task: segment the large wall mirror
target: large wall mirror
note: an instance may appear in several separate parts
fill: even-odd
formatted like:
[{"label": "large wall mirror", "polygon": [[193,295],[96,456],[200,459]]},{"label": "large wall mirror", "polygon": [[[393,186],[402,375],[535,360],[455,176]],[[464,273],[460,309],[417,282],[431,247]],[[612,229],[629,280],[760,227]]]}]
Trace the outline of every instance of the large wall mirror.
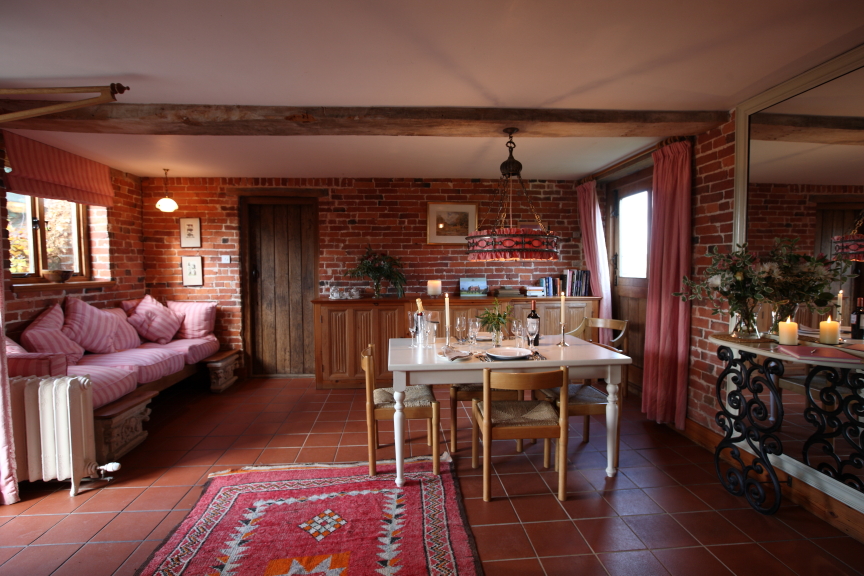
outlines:
[{"label": "large wall mirror", "polygon": [[[763,255],[770,250],[776,237],[799,238],[798,252],[833,255],[832,236],[849,233],[864,210],[864,45],[745,102],[736,109],[735,207],[733,240],[735,244],[747,243],[751,251]],[[785,413],[781,435],[784,456],[771,458],[775,465],[860,511],[864,511],[864,470],[852,470],[858,480],[842,483],[815,472],[819,457],[807,456],[805,444],[814,432],[813,426],[801,417],[807,402],[804,380],[805,366],[787,362],[787,372],[778,381]],[[864,282],[861,278],[833,288],[844,291],[843,315],[846,325],[855,296],[864,297]],[[835,456],[844,460],[854,457],[857,448],[839,439],[831,445]],[[799,312],[799,321],[818,328],[819,316]]]}]

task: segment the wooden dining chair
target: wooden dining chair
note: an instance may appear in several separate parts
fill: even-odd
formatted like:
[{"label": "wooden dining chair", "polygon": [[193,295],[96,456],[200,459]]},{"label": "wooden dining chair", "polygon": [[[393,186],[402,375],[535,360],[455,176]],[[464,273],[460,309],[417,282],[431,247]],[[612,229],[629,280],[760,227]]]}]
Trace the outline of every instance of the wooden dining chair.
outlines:
[{"label": "wooden dining chair", "polygon": [[[593,318],[585,318],[576,329],[567,334],[598,345],[593,336],[595,329],[609,329],[618,332],[618,335],[610,340],[609,346],[615,351],[622,354],[627,355],[629,350],[628,331],[628,321],[624,320]],[[627,365],[623,365],[621,369],[621,383],[620,388],[621,398],[626,397],[627,393],[627,385],[628,369]]]},{"label": "wooden dining chair", "polygon": [[[550,468],[551,439],[558,439],[557,459],[566,458],[568,433],[567,414],[557,409],[553,403],[535,400],[527,401],[492,401],[492,387],[503,390],[532,391],[558,386],[561,391],[560,402],[566,404],[566,392],[569,379],[567,367],[555,371],[531,373],[517,373],[495,372],[487,368],[483,370],[483,400],[472,399],[472,468],[478,468],[478,446],[481,435],[483,442],[483,500],[489,502],[491,498],[491,446],[494,439],[544,438],[544,467]],[[556,462],[559,478],[558,500],[566,501],[566,461]]]},{"label": "wooden dining chair", "polygon": [[[466,383],[464,384],[451,384],[450,390],[451,439],[450,444],[451,453],[455,453],[457,449],[457,416],[458,402],[463,401],[471,401],[475,399],[482,399],[483,395],[483,385],[475,383]],[[494,389],[491,392],[491,401],[508,400],[518,401],[524,393],[518,390],[502,390]],[[520,438],[517,442],[517,452],[522,452],[522,441]]]},{"label": "wooden dining chair", "polygon": [[[376,452],[379,445],[377,420],[392,420],[395,412],[394,388],[376,388],[375,375],[374,345],[370,344],[361,354],[361,367],[365,373],[365,385],[368,453],[369,461],[369,476],[376,476]],[[435,398],[430,386],[422,385],[406,386],[403,413],[406,419],[427,419],[427,444],[432,447],[433,473],[437,475],[440,471],[439,448],[440,404]]]}]

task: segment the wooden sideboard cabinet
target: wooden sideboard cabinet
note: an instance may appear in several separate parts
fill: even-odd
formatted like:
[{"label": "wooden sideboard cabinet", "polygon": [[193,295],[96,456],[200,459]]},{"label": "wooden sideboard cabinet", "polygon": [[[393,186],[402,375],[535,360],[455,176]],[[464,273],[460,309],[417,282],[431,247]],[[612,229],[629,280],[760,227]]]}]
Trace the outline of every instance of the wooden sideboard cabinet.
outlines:
[{"label": "wooden sideboard cabinet", "polygon": [[[316,386],[320,389],[347,388],[363,388],[365,379],[360,363],[360,352],[370,343],[375,344],[377,379],[379,384],[392,384],[392,374],[386,370],[389,338],[409,337],[406,324],[408,311],[416,309],[416,298],[420,295],[406,295],[406,298],[394,298],[347,300],[314,299],[315,337]],[[586,297],[582,298],[566,298],[567,330],[575,329],[584,318],[594,316],[599,298]],[[560,302],[559,298],[537,298],[537,312],[541,319],[541,333],[554,334],[559,332]],[[475,317],[485,309],[494,306],[494,298],[451,298],[451,324],[455,325],[456,316]],[[531,298],[501,298],[501,305],[512,304],[516,314],[523,319],[529,314]],[[442,323],[444,319],[444,298],[433,299],[422,296],[424,308],[430,311],[440,311]]]}]

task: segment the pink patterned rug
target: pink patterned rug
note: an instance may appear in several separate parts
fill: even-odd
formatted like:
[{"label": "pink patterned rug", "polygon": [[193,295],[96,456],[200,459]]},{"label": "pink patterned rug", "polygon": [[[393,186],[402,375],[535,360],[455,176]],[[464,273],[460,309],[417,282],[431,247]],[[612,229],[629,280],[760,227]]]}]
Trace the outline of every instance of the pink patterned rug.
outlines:
[{"label": "pink patterned rug", "polygon": [[394,485],[395,467],[391,464],[378,465],[379,475],[369,478],[367,465],[295,465],[275,467],[254,467],[214,474],[194,509],[139,571],[138,575],[274,576],[312,574],[328,575],[471,575],[482,574],[472,537],[461,509],[461,499],[450,467],[443,463],[440,477],[431,474],[431,460],[405,462],[405,487]]}]

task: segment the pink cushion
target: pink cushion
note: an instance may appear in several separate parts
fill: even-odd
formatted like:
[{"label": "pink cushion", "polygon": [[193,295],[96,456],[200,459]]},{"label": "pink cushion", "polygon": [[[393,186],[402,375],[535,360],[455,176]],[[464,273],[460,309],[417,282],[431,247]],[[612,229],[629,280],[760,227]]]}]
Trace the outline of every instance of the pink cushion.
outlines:
[{"label": "pink cushion", "polygon": [[75,365],[84,354],[84,349],[77,343],[70,339],[61,331],[64,321],[62,308],[56,303],[44,312],[26,328],[21,338],[22,343],[30,352],[53,353],[66,353],[68,365]]},{"label": "pink cushion", "polygon": [[135,309],[134,313],[127,320],[144,339],[161,344],[166,344],[172,339],[179,329],[183,321],[183,316],[173,312],[151,297],[147,295]]},{"label": "pink cushion", "polygon": [[121,301],[121,307],[123,311],[127,314],[127,316],[132,314],[142,299],[135,299],[133,300]]},{"label": "pink cushion", "polygon": [[141,349],[167,349],[182,352],[184,355],[185,363],[189,365],[195,364],[219,351],[220,346],[218,341],[215,336],[211,335],[203,338],[189,339],[177,339],[163,345],[152,343],[146,343],[141,345]]},{"label": "pink cushion", "polygon": [[65,354],[59,353],[32,353],[24,352],[11,355],[7,355],[7,364],[10,377],[27,376],[63,376],[67,374],[67,358]]},{"label": "pink cushion", "polygon": [[65,304],[65,319],[62,331],[65,335],[88,351],[95,353],[110,353],[115,351],[114,340],[115,333],[118,329],[118,320],[114,315],[99,309],[77,298],[67,297]]},{"label": "pink cushion", "polygon": [[212,333],[214,329],[215,325],[217,307],[215,302],[167,301],[168,308],[179,314],[186,314],[183,323],[176,338],[185,339],[202,338]]},{"label": "pink cushion", "polygon": [[114,343],[115,351],[119,351],[137,347],[141,345],[141,341],[140,337],[133,326],[128,322],[126,313],[121,308],[108,308],[103,311],[115,315],[119,320],[117,330],[114,335]]},{"label": "pink cushion", "polygon": [[134,371],[118,368],[97,366],[93,365],[89,366],[76,365],[68,368],[68,375],[83,376],[88,376],[92,382],[93,400],[93,408],[97,409],[135,390],[137,386],[136,375]]},{"label": "pink cushion", "polygon": [[6,352],[7,356],[11,354],[27,353],[27,350],[7,336],[5,336],[5,342]]},{"label": "pink cushion", "polygon": [[81,359],[79,366],[99,366],[114,367],[134,371],[137,376],[138,383],[142,384],[154,381],[164,376],[173,374],[183,369],[185,363],[183,354],[179,352],[165,349],[162,347],[154,349],[147,349],[139,348],[121,351],[110,354],[88,354]]}]

